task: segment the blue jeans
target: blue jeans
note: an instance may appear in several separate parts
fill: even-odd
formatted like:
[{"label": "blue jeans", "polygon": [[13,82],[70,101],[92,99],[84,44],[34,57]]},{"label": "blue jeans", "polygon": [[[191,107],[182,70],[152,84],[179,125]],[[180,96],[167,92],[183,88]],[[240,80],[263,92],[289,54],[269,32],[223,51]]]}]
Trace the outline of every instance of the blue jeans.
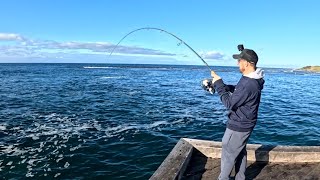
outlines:
[{"label": "blue jeans", "polygon": [[226,129],[222,141],[221,167],[221,172],[218,179],[221,180],[229,180],[233,167],[235,167],[236,177],[235,175],[235,180],[244,180],[245,178],[245,173],[247,162],[247,156],[246,145],[251,134],[251,131],[247,132],[239,132],[231,130],[227,128]]}]

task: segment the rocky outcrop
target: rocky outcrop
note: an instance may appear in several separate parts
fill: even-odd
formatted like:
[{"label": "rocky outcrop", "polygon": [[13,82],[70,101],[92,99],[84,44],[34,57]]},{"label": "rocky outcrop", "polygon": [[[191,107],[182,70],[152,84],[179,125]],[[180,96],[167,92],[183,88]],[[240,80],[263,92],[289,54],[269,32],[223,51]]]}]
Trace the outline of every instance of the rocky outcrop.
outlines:
[{"label": "rocky outcrop", "polygon": [[297,70],[299,70],[311,72],[320,72],[320,66],[306,66],[304,67]]}]

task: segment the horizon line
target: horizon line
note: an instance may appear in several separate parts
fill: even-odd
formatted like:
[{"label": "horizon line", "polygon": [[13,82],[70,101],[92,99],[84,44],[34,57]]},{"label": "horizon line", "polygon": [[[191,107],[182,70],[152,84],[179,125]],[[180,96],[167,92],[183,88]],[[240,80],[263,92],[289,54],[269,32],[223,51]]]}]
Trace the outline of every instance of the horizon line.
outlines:
[{"label": "horizon line", "polygon": [[[114,63],[104,62],[106,63],[98,62],[60,62],[0,62],[0,64],[104,64],[123,65],[155,65],[174,66],[201,66],[206,67],[205,65],[193,64],[165,64],[147,63]],[[289,67],[277,67],[270,65],[271,66],[266,65],[268,66],[256,66],[258,67],[263,68],[267,68],[284,69],[299,69],[299,68]],[[237,67],[239,66],[221,65],[218,65],[214,66],[209,66],[212,67]],[[281,66],[285,66],[283,65],[278,65]],[[301,67],[302,68],[307,66],[305,66]],[[311,64],[310,66],[312,66]]]}]

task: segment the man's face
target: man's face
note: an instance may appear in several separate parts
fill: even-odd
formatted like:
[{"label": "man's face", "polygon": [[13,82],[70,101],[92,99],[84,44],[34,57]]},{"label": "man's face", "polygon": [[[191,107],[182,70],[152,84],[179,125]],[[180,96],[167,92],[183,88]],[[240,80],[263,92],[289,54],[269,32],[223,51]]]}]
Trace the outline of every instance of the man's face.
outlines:
[{"label": "man's face", "polygon": [[242,74],[245,70],[246,65],[247,67],[247,61],[243,59],[238,59],[239,72],[240,71]]}]

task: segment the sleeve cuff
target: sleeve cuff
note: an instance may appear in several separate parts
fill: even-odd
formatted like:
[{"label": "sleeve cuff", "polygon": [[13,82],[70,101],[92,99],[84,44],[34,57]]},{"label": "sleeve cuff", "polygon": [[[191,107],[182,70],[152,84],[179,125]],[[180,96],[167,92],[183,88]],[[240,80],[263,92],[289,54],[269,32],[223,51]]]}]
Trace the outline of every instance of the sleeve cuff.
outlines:
[{"label": "sleeve cuff", "polygon": [[222,79],[218,79],[220,80],[215,81],[213,85],[214,88],[217,89],[220,87],[224,86],[223,80]]}]

